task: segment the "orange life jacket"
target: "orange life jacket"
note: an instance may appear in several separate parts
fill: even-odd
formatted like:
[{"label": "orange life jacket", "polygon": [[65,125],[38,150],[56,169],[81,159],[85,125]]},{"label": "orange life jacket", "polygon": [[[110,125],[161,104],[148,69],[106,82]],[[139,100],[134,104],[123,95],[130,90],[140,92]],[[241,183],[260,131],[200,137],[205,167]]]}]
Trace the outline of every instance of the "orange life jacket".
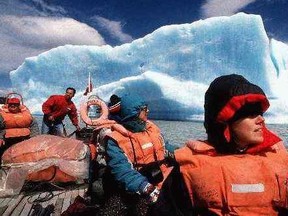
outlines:
[{"label": "orange life jacket", "polygon": [[[160,130],[155,124],[150,121],[147,121],[146,128],[145,132],[132,133],[126,130],[124,127],[117,129],[117,127],[113,127],[114,131],[113,130],[111,134],[107,135],[115,140],[116,140],[119,146],[124,152],[128,159],[134,166],[137,170],[137,164],[142,165],[157,161],[161,161],[164,159],[165,149],[164,140],[161,135]],[[158,184],[158,188],[161,188],[163,182],[169,174],[173,168],[168,168],[165,164],[161,164],[160,168],[164,177],[164,180]]]},{"label": "orange life jacket", "polygon": [[213,147],[204,142],[194,141],[182,148],[175,151],[175,157],[180,166],[180,170],[189,193],[193,206],[197,208],[205,208],[219,215],[279,215],[274,207],[287,207],[287,189],[286,184],[288,169],[288,161],[287,152],[281,140],[269,148],[270,150],[258,155],[245,154],[237,155],[209,155]]},{"label": "orange life jacket", "polygon": [[30,134],[30,126],[32,122],[32,117],[30,112],[26,106],[22,105],[20,107],[20,112],[16,113],[13,113],[9,112],[8,108],[5,104],[0,111],[0,113],[2,116],[4,120],[6,133],[5,134],[5,138],[22,137],[29,136]]},{"label": "orange life jacket", "polygon": [[[39,135],[27,140],[23,141],[12,146],[3,153],[2,160],[2,166],[7,167],[12,167],[17,166],[21,170],[21,166],[26,168],[30,166],[29,163],[33,164],[39,162],[54,160],[55,164],[52,163],[49,167],[41,169],[39,165],[37,171],[29,172],[29,173],[25,180],[32,181],[68,182],[72,182],[77,180],[79,173],[86,173],[86,154],[88,150],[83,142],[75,139],[70,139],[57,136],[47,135]],[[95,151],[96,149],[89,146],[91,155],[95,155]],[[69,173],[63,168],[70,169]],[[81,166],[77,165],[78,163],[81,163]],[[59,164],[63,164],[60,167]]]}]

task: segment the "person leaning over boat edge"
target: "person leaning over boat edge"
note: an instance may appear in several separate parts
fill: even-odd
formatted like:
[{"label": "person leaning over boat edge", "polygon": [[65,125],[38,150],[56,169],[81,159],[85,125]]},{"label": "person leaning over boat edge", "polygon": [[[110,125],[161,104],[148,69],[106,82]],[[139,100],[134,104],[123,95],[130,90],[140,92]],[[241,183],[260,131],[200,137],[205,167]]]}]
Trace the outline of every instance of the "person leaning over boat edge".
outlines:
[{"label": "person leaning over boat edge", "polygon": [[10,147],[10,146],[29,138],[35,136],[39,134],[39,130],[37,122],[35,118],[31,114],[28,108],[22,104],[22,106],[18,98],[7,98],[7,104],[3,106],[0,110],[0,147],[1,151],[0,152],[1,157],[4,151]]},{"label": "person leaning over boat edge", "polygon": [[[174,151],[175,159],[179,166],[180,176],[175,175],[177,184],[181,178],[187,193],[183,193],[182,200],[189,199],[190,203],[184,207],[185,213],[181,215],[287,215],[287,193],[288,155],[282,140],[266,127],[263,113],[269,108],[269,102],[263,90],[258,86],[251,83],[242,76],[233,74],[216,78],[210,85],[205,95],[205,119],[204,124],[208,137],[207,141],[187,141],[185,146]],[[173,201],[181,207],[181,199]]]},{"label": "person leaning over boat edge", "polygon": [[[149,199],[152,203],[157,201],[160,191],[162,183],[172,168],[163,163],[166,150],[165,142],[159,128],[152,122],[148,120],[148,106],[138,95],[135,94],[131,95],[125,95],[121,97],[121,108],[119,114],[121,118],[121,125],[124,127],[122,131],[113,128],[111,133],[107,135],[107,156],[108,166],[111,170],[112,176],[114,177],[120,188],[120,194],[124,193],[126,198],[130,196],[129,203],[126,201],[128,211],[133,215],[137,214],[137,209],[135,209],[138,201],[141,202],[139,194],[144,195],[145,199]],[[148,163],[152,168],[153,164],[158,165],[158,176],[156,173],[153,180],[147,171]]]},{"label": "person leaning over boat edge", "polygon": [[79,123],[78,121],[77,110],[75,105],[72,100],[76,92],[75,88],[69,87],[68,87],[64,95],[53,95],[48,98],[42,105],[42,110],[44,114],[42,124],[42,128],[41,133],[44,134],[49,134],[53,133],[54,135],[63,136],[63,121],[66,115],[69,117],[72,123],[76,128],[77,131],[81,130],[80,129]]}]

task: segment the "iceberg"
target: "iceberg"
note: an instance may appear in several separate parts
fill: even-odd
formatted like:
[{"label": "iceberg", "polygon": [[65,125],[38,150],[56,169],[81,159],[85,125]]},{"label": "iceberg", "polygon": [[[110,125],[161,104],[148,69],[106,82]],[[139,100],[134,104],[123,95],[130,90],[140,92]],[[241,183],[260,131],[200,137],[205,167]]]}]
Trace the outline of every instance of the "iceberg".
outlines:
[{"label": "iceberg", "polygon": [[41,113],[41,106],[50,94],[63,94],[67,86],[74,86],[77,91],[74,100],[78,106],[84,99],[83,93],[87,85],[87,77],[90,72],[94,88],[92,94],[96,94],[107,102],[112,94],[136,93],[143,96],[150,107],[150,116],[155,119],[176,120],[203,120],[204,105],[204,94],[211,81],[219,76],[234,73],[242,75],[252,82],[262,87],[265,92],[270,99],[271,106],[266,116],[269,123],[288,123],[288,100],[285,94],[288,81],[288,46],[280,41],[269,39],[266,33],[261,16],[251,14],[239,13],[229,17],[215,17],[197,21],[189,24],[184,24],[164,26],[141,38],[120,46],[112,47],[108,45],[102,46],[79,46],[67,45],[55,48],[34,57],[28,58],[16,70],[9,72],[13,88],[22,94],[25,103],[33,113]]}]

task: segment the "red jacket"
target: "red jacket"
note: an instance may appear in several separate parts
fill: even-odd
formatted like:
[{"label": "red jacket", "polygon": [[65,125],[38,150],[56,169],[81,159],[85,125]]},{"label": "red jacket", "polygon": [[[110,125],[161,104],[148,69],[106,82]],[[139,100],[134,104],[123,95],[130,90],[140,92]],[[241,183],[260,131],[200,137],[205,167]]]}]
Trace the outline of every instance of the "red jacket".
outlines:
[{"label": "red jacket", "polygon": [[42,106],[42,110],[45,115],[53,116],[56,122],[57,121],[62,121],[65,117],[67,114],[71,120],[73,125],[78,125],[77,110],[74,103],[71,101],[67,101],[64,95],[52,95],[44,102]]}]

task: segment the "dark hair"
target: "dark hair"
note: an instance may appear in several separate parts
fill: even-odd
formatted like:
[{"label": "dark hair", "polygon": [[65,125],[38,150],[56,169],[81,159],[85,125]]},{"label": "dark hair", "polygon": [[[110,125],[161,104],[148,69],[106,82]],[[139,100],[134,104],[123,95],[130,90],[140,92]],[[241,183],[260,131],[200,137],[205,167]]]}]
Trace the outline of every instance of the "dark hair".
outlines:
[{"label": "dark hair", "polygon": [[207,132],[208,138],[208,142],[215,148],[218,153],[223,154],[232,154],[236,152],[237,146],[233,141],[233,139],[232,138],[228,143],[224,135],[224,132],[227,127],[227,125],[223,123],[216,123],[210,128],[210,132],[208,134]]},{"label": "dark hair", "polygon": [[75,88],[71,87],[68,87],[66,90],[67,93],[67,90],[72,90],[74,93],[75,96],[76,92]]}]

